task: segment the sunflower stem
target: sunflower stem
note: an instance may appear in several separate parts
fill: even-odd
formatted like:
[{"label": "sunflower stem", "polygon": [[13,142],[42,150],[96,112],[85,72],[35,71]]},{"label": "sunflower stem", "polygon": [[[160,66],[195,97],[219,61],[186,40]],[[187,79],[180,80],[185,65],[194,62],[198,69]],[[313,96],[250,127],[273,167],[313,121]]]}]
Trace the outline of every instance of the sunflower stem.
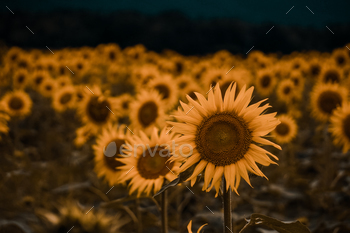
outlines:
[{"label": "sunflower stem", "polygon": [[168,224],[167,207],[168,203],[167,194],[167,190],[165,190],[164,192],[163,190],[161,197],[162,195],[161,206],[161,212],[162,228],[162,233],[168,233]]},{"label": "sunflower stem", "polygon": [[224,182],[223,189],[223,197],[224,215],[224,233],[231,233],[233,232],[232,223],[232,192],[230,188],[227,191],[227,184],[225,179],[223,179],[223,184]]},{"label": "sunflower stem", "polygon": [[140,207],[141,209],[140,198],[137,198],[136,201],[136,211],[138,223],[138,233],[142,233],[143,232],[142,221],[142,217]]}]

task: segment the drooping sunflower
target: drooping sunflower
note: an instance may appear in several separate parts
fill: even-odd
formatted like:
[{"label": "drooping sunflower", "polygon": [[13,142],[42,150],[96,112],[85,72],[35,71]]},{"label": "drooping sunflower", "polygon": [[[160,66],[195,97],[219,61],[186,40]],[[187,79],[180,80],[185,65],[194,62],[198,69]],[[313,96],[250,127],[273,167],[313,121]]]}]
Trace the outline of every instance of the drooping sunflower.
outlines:
[{"label": "drooping sunflower", "polygon": [[53,107],[56,111],[61,112],[65,111],[66,109],[75,107],[77,95],[76,97],[76,90],[73,86],[69,85],[62,88],[60,88],[53,94],[53,98],[52,103]]},{"label": "drooping sunflower", "polygon": [[154,126],[162,128],[165,124],[164,119],[165,121],[165,115],[163,103],[161,100],[161,96],[155,91],[147,92],[148,91],[143,91],[138,94],[136,100],[132,101],[130,108],[133,110],[130,113],[130,117],[132,128],[142,130],[147,133],[150,133]]},{"label": "drooping sunflower", "polygon": [[26,87],[29,82],[29,78],[30,79],[28,71],[25,69],[19,69],[17,72],[16,70],[13,76],[13,84],[14,88],[23,89]]},{"label": "drooping sunflower", "polygon": [[283,80],[278,84],[276,92],[279,100],[286,103],[291,103],[296,96],[295,86],[292,80],[288,79],[284,79],[286,80]]},{"label": "drooping sunflower", "polygon": [[78,112],[81,118],[84,123],[90,125],[94,132],[97,133],[102,127],[115,120],[117,120],[117,115],[119,111],[115,103],[112,98],[104,96],[99,87],[94,85],[93,87],[92,85],[89,91],[86,87],[83,94],[84,96],[82,102],[78,106]]},{"label": "drooping sunflower", "polygon": [[277,80],[272,71],[274,70],[270,69],[262,69],[257,72],[255,83],[257,91],[261,96],[269,96],[273,91],[275,87]]},{"label": "drooping sunflower", "polygon": [[343,153],[345,153],[350,150],[350,103],[347,103],[343,105],[343,106],[336,109],[330,119],[331,124],[330,125],[329,131],[331,132],[334,139],[334,144],[338,146],[343,146]]},{"label": "drooping sunflower", "polygon": [[[208,94],[208,100],[200,94],[196,93],[199,103],[198,103],[188,96],[187,98],[192,107],[187,104],[180,102],[184,111],[179,110],[175,117],[179,122],[169,122],[167,123],[174,126],[173,130],[184,135],[174,141],[180,145],[185,144],[190,145],[193,149],[193,153],[188,156],[180,168],[179,172],[182,172],[195,165],[194,172],[188,180],[191,180],[192,187],[196,181],[198,174],[205,170],[203,190],[210,191],[214,185],[218,195],[218,193],[223,174],[227,183],[227,191],[229,187],[236,192],[242,176],[250,185],[248,171],[261,176],[265,177],[256,164],[259,163],[265,166],[276,163],[269,158],[270,156],[278,160],[276,156],[262,148],[258,145],[271,145],[279,149],[282,149],[278,145],[263,138],[277,126],[280,122],[275,117],[276,113],[262,114],[270,105],[259,106],[267,99],[248,106],[251,100],[254,87],[247,89],[244,85],[236,98],[236,84],[231,84],[227,90],[223,100],[219,84],[217,84],[215,90],[211,90]],[[183,159],[183,157],[174,158],[173,159]]]},{"label": "drooping sunflower", "polygon": [[101,134],[97,138],[96,143],[93,147],[94,151],[95,171],[98,177],[103,177],[107,181],[110,186],[117,184],[119,179],[124,175],[120,167],[124,164],[116,160],[118,158],[122,158],[124,155],[122,151],[123,147],[130,136],[131,132],[127,130],[125,125],[120,125],[119,127],[115,125],[109,125],[103,129]]},{"label": "drooping sunflower", "polygon": [[[187,227],[188,233],[193,233],[192,230],[192,220],[191,220],[188,225]],[[209,225],[207,223],[203,225],[198,229],[197,233],[201,233],[200,232],[204,226]]]},{"label": "drooping sunflower", "polygon": [[177,161],[171,162],[167,160],[171,157],[170,151],[172,146],[169,142],[176,139],[177,137],[174,132],[170,131],[166,126],[160,131],[154,127],[150,137],[140,130],[138,135],[132,135],[127,142],[125,153],[125,158],[121,158],[116,160],[126,165],[120,167],[122,175],[120,181],[123,182],[130,180],[129,187],[129,194],[136,192],[138,197],[144,192],[147,196],[151,193],[156,193],[159,191],[166,180],[171,181],[175,179],[180,162]]},{"label": "drooping sunflower", "polygon": [[167,109],[171,109],[176,103],[178,99],[178,89],[176,83],[176,81],[169,75],[162,75],[164,76],[151,80],[148,86],[150,88],[157,91],[161,96],[163,102],[164,102]]},{"label": "drooping sunflower", "polygon": [[42,95],[46,97],[52,97],[52,96],[55,92],[57,89],[57,84],[55,80],[51,78],[46,78],[40,86],[39,90]]},{"label": "drooping sunflower", "polygon": [[291,142],[295,137],[297,133],[298,128],[296,123],[294,119],[291,116],[287,115],[279,115],[278,118],[281,123],[271,132],[271,135],[274,136],[275,140],[280,144],[287,143]]},{"label": "drooping sunflower", "polygon": [[6,112],[11,116],[17,116],[22,117],[26,116],[31,113],[32,101],[30,97],[27,93],[22,90],[14,90],[16,91],[6,93],[2,99],[1,101],[3,105],[5,112]]},{"label": "drooping sunflower", "polygon": [[318,120],[323,122],[327,122],[335,109],[343,104],[347,99],[348,92],[346,88],[343,87],[336,84],[330,84],[332,83],[324,84],[321,83],[315,86],[311,94],[311,101],[312,115]]},{"label": "drooping sunflower", "polygon": [[43,212],[43,216],[51,223],[48,230],[53,233],[72,232],[97,233],[116,233],[120,232],[120,228],[124,225],[129,221],[127,218],[122,218],[120,214],[113,216],[109,215],[105,212],[101,210],[95,208],[89,211],[88,207],[84,209],[72,201],[66,201],[66,203],[61,204],[58,208],[58,214],[53,213],[49,212]]}]

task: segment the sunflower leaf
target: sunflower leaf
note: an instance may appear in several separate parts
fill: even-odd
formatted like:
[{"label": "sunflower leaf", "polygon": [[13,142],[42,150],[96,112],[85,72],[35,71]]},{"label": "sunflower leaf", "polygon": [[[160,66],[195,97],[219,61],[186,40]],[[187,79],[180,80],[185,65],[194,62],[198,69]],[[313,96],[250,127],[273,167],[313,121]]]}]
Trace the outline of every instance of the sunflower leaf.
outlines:
[{"label": "sunflower leaf", "polygon": [[155,197],[163,192],[169,188],[177,185],[178,183],[179,185],[180,179],[179,177],[175,179],[169,183],[163,186],[153,197]]},{"label": "sunflower leaf", "polygon": [[275,230],[280,233],[310,233],[310,230],[304,225],[298,221],[290,222],[289,223],[283,222],[273,218],[260,214],[252,214],[250,219],[248,222],[242,229],[239,233],[244,233],[249,231],[247,229],[251,226],[260,226],[262,225]]}]

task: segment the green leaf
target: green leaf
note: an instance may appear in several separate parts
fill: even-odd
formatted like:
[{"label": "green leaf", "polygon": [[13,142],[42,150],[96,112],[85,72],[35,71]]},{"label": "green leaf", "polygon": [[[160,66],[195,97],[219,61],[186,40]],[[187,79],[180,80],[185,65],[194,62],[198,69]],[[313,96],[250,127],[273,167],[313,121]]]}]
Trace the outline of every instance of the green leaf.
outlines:
[{"label": "green leaf", "polygon": [[293,222],[289,223],[286,223],[270,217],[260,214],[252,214],[250,220],[242,229],[239,233],[243,233],[248,232],[247,229],[251,226],[260,226],[262,225],[275,230],[279,232],[280,233],[311,233],[309,229],[304,225],[298,221]]}]

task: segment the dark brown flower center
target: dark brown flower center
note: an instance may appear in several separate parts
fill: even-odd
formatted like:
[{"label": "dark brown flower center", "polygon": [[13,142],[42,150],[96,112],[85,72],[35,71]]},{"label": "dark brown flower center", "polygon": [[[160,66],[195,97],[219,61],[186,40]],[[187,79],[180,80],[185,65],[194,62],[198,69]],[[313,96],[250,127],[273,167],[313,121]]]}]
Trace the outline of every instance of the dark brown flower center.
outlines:
[{"label": "dark brown flower center", "polygon": [[340,55],[338,56],[337,56],[336,60],[337,64],[341,66],[344,65],[345,61],[345,60],[344,56]]},{"label": "dark brown flower center", "polygon": [[122,104],[122,108],[125,110],[129,109],[129,102],[128,101],[124,101]]},{"label": "dark brown flower center", "polygon": [[154,87],[162,96],[162,99],[168,99],[170,95],[170,91],[168,87],[169,86],[167,86],[163,84],[159,84]]},{"label": "dark brown flower center", "polygon": [[25,76],[21,74],[22,75],[19,75],[17,79],[18,83],[23,83],[25,79]]},{"label": "dark brown flower center", "polygon": [[321,70],[319,65],[312,65],[310,69],[311,71],[311,75],[314,76],[314,77],[319,75],[320,71]]},{"label": "dark brown flower center", "polygon": [[269,75],[265,75],[261,78],[260,82],[262,87],[266,88],[269,87],[269,86],[271,82],[271,77]]},{"label": "dark brown flower center", "polygon": [[288,135],[288,134],[290,131],[290,126],[287,124],[283,122],[282,122],[278,125],[277,126],[275,130],[277,134],[283,136]]},{"label": "dark brown flower center", "polygon": [[24,104],[23,100],[20,97],[14,96],[10,99],[9,103],[9,107],[14,110],[19,110],[23,108]]},{"label": "dark brown flower center", "polygon": [[179,88],[182,89],[184,89],[188,84],[189,83],[185,81],[181,81],[179,84]]},{"label": "dark brown flower center", "polygon": [[340,77],[339,73],[335,70],[330,70],[326,72],[324,76],[324,80],[327,84],[327,82],[339,83],[340,81]]},{"label": "dark brown flower center", "polygon": [[158,107],[155,102],[151,101],[144,103],[139,110],[138,115],[139,121],[142,125],[142,126],[146,128],[147,127],[156,121],[156,120],[158,116]]},{"label": "dark brown flower center", "polygon": [[246,124],[243,119],[234,113],[223,112],[221,113],[217,113],[203,120],[203,121],[197,130],[195,142],[198,150],[203,160],[210,162],[217,166],[223,166],[235,163],[244,157],[252,141],[252,136]]},{"label": "dark brown flower center", "polygon": [[286,96],[287,95],[291,92],[291,90],[290,86],[285,86],[283,90],[283,92]]},{"label": "dark brown flower center", "polygon": [[44,78],[42,76],[39,76],[35,77],[35,83],[36,85],[40,85],[42,82]]},{"label": "dark brown flower center", "polygon": [[325,92],[321,93],[318,99],[318,104],[319,110],[320,108],[322,112],[329,115],[332,114],[333,110],[342,104],[343,99],[339,93],[332,91],[323,91]]},{"label": "dark brown flower center", "polygon": [[346,134],[347,140],[350,140],[350,114],[348,114],[345,118],[343,122],[343,129],[345,136]]},{"label": "dark brown flower center", "polygon": [[106,100],[99,101],[98,98],[99,97],[94,96],[92,97],[91,97],[87,105],[87,112],[90,118],[94,121],[99,124],[101,123],[105,123],[109,116],[111,112],[109,111],[110,107],[110,103]]},{"label": "dark brown flower center", "polygon": [[67,104],[72,98],[72,94],[70,93],[65,93],[61,96],[60,100],[59,100],[62,105]]},{"label": "dark brown flower center", "polygon": [[[122,146],[125,144],[125,140],[121,139],[115,139],[111,141],[106,145],[104,153],[104,160],[107,167],[111,170],[116,171],[120,170],[120,167],[125,164],[116,160],[118,158],[123,158],[123,156],[121,153]],[[112,152],[111,147],[112,149],[111,144],[112,143],[114,142],[116,147],[116,151],[113,150]],[[113,148],[114,150],[114,145]]]},{"label": "dark brown flower center", "polygon": [[146,148],[144,152],[140,157],[137,164],[137,168],[141,176],[146,179],[156,179],[160,177],[158,176],[164,176],[171,171],[168,170],[173,168],[173,163],[166,162],[169,158],[170,154],[169,150],[165,149],[165,147],[152,147],[150,148]]},{"label": "dark brown flower center", "polygon": [[109,55],[110,60],[114,60],[116,57],[116,56],[114,51],[111,51],[110,50]]},{"label": "dark brown flower center", "polygon": [[45,88],[47,91],[51,91],[52,90],[52,86],[49,84],[45,86]]}]

